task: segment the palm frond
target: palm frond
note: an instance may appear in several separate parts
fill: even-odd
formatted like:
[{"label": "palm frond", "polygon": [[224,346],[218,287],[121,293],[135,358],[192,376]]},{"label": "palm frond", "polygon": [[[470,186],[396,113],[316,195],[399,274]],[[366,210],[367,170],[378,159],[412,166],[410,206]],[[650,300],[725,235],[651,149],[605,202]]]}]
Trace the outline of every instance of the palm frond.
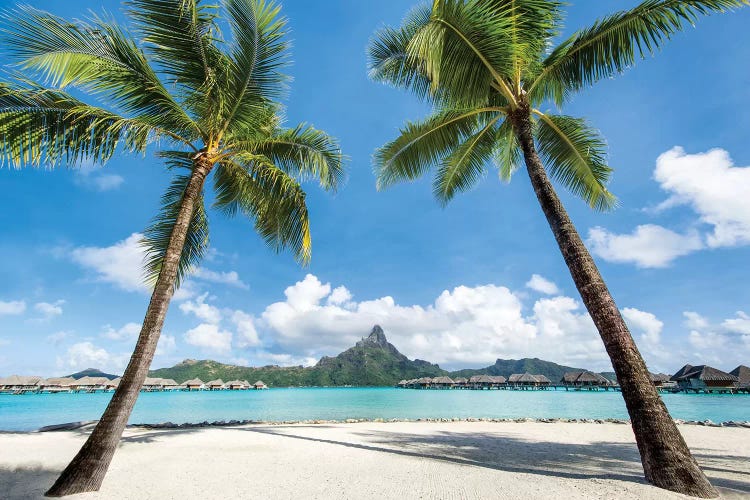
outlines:
[{"label": "palm frond", "polygon": [[522,152],[517,137],[510,121],[505,120],[497,129],[495,136],[494,162],[498,169],[500,179],[505,182],[510,182],[512,176],[522,162]]},{"label": "palm frond", "polygon": [[342,152],[336,140],[325,133],[305,124],[301,124],[294,128],[276,131],[269,137],[254,141],[245,141],[234,143],[231,147],[233,151],[265,156],[272,163],[280,168],[289,175],[301,181],[316,180],[325,189],[334,191],[344,182],[346,175]]},{"label": "palm frond", "polygon": [[415,8],[407,15],[399,28],[386,27],[378,31],[370,42],[368,49],[368,65],[369,75],[373,80],[409,90],[422,99],[430,96],[431,84],[422,61],[407,52],[410,42],[416,33],[429,23],[432,9],[426,4]]},{"label": "palm frond", "polygon": [[485,166],[491,158],[496,135],[495,124],[503,117],[499,114],[491,120],[479,131],[466,139],[462,144],[458,145],[437,170],[433,186],[433,194],[444,206],[452,199],[456,193],[469,190],[485,175]]},{"label": "palm frond", "polygon": [[425,174],[432,166],[439,165],[444,158],[496,115],[504,111],[500,108],[489,107],[466,110],[451,110],[439,111],[421,122],[409,122],[401,129],[399,137],[378,149],[374,156],[378,189],[383,189],[403,180],[413,180]]},{"label": "palm frond", "polygon": [[612,171],[606,161],[606,143],[596,130],[587,125],[583,119],[560,115],[552,115],[536,112],[539,117],[535,132],[535,136],[539,152],[546,162],[551,176],[589,204],[593,209],[606,210],[615,207],[618,200],[605,188]]},{"label": "palm frond", "polygon": [[220,125],[221,117],[225,116],[232,103],[227,91],[228,70],[230,65],[228,58],[217,46],[220,39],[220,32],[217,21],[218,9],[216,5],[202,3],[198,0],[128,0],[128,13],[134,21],[146,49],[158,66],[158,70],[163,73],[168,84],[177,88],[185,106],[196,116],[200,118],[199,123],[202,130],[212,130]]},{"label": "palm frond", "polygon": [[[164,260],[183,200],[185,191],[190,180],[190,175],[176,175],[162,198],[162,206],[159,213],[144,232],[144,237],[142,243],[146,251],[146,280],[151,286],[155,283],[161,271]],[[183,280],[203,258],[209,246],[209,228],[202,195],[196,201],[192,217],[189,224],[186,238],[178,264],[177,278],[174,287],[178,288]]]},{"label": "palm frond", "polygon": [[543,69],[529,88],[530,97],[535,104],[549,97],[561,104],[569,93],[625,70],[635,63],[637,59],[656,52],[673,35],[688,25],[694,25],[701,16],[749,5],[747,0],[646,0],[635,8],[605,17],[589,28],[577,32],[558,46],[543,62]]},{"label": "palm frond", "polygon": [[23,165],[46,166],[52,167],[62,163],[73,165],[83,160],[87,160],[102,164],[109,160],[120,145],[129,152],[145,152],[146,146],[160,137],[172,138],[171,134],[137,118],[124,118],[109,111],[89,105],[62,91],[48,89],[27,80],[0,84],[0,161],[19,167]]},{"label": "palm frond", "polygon": [[25,6],[4,14],[8,27],[3,29],[5,50],[24,68],[42,77],[48,84],[58,87],[77,86],[114,103],[122,113],[139,117],[143,120],[182,135],[188,143],[198,135],[196,125],[167,91],[149,64],[145,56],[132,39],[115,24],[95,17],[88,21],[78,21],[74,23],[40,10]]},{"label": "palm frond", "polygon": [[231,216],[240,212],[254,221],[256,231],[275,251],[279,252],[284,249],[290,249],[297,260],[304,264],[308,263],[311,256],[311,242],[309,217],[305,199],[306,197],[298,182],[261,156],[245,155],[246,162],[242,164],[232,160],[223,160],[215,167],[214,176],[216,196],[214,206]]},{"label": "palm frond", "polygon": [[282,68],[288,63],[288,52],[289,44],[286,40],[286,19],[280,16],[280,6],[271,1],[259,0],[227,0],[225,4],[233,37],[232,45],[230,49],[230,73],[228,83],[231,88],[229,92],[233,103],[225,120],[224,128],[245,129],[255,125],[252,121],[259,107],[266,106],[267,101],[278,99],[284,95],[289,77],[282,72]]}]

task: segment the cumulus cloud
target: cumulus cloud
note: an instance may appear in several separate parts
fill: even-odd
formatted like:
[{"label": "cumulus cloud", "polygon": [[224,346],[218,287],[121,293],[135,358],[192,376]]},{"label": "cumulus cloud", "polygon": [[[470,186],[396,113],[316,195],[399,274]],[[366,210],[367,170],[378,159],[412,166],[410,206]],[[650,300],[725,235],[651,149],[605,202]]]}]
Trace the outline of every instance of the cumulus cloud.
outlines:
[{"label": "cumulus cloud", "polygon": [[53,303],[43,302],[36,303],[34,306],[35,311],[41,314],[41,319],[47,320],[52,318],[63,314],[62,305],[66,302],[63,300],[59,300]]},{"label": "cumulus cloud", "polygon": [[155,354],[157,356],[162,356],[170,354],[176,350],[176,337],[172,336],[162,333],[160,336]]},{"label": "cumulus cloud", "polygon": [[623,308],[622,313],[623,317],[631,328],[640,329],[642,332],[641,339],[650,346],[658,346],[661,341],[661,335],[664,323],[660,320],[652,313],[643,311],[633,308]]},{"label": "cumulus cloud", "polygon": [[237,341],[238,347],[243,348],[257,346],[261,343],[258,333],[255,326],[255,317],[237,309],[232,315],[231,320],[235,326],[237,333]]},{"label": "cumulus cloud", "polygon": [[187,301],[180,304],[180,310],[186,314],[192,314],[202,321],[212,324],[216,324],[220,323],[222,316],[220,309],[205,302],[209,294],[206,293],[200,296],[199,296],[193,301]]},{"label": "cumulus cloud", "polygon": [[187,343],[201,348],[207,351],[220,354],[227,354],[231,351],[232,333],[228,331],[222,330],[217,324],[202,323],[186,332],[184,338]]},{"label": "cumulus cloud", "polygon": [[0,301],[0,315],[19,315],[24,313],[26,309],[26,305],[25,301]]},{"label": "cumulus cloud", "polygon": [[602,343],[592,321],[579,301],[565,296],[545,297],[534,302],[531,308],[534,314],[526,315],[522,297],[505,287],[492,284],[474,287],[461,286],[443,292],[429,305],[400,305],[390,296],[360,301],[353,300],[350,292],[331,299],[337,289],[310,274],[285,290],[285,300],[268,305],[254,323],[265,343],[273,346],[273,353],[264,352],[265,358],[281,364],[294,360],[304,363],[349,347],[377,323],[383,326],[390,341],[409,357],[425,359],[451,367],[481,366],[492,363],[497,358],[515,358],[535,356],[571,365],[607,369],[609,365]]},{"label": "cumulus cloud", "polygon": [[76,170],[75,183],[80,186],[92,190],[102,192],[118,189],[123,184],[125,179],[121,176],[116,174],[102,172],[102,166],[88,162],[83,164]]},{"label": "cumulus cloud", "polygon": [[141,328],[141,323],[130,322],[117,329],[108,324],[103,327],[102,336],[111,340],[122,341],[134,340],[139,335]]},{"label": "cumulus cloud", "polygon": [[529,281],[527,282],[525,286],[537,292],[548,295],[554,295],[559,293],[559,290],[555,283],[546,279],[538,274],[533,274]]},{"label": "cumulus cloud", "polygon": [[203,268],[197,268],[193,274],[194,277],[210,282],[227,285],[246,290],[250,288],[248,285],[242,281],[236,271],[220,272],[213,271]]},{"label": "cumulus cloud", "polygon": [[632,263],[641,268],[657,268],[666,267],[676,258],[693,252],[700,249],[704,246],[700,236],[696,231],[680,234],[658,225],[650,224],[638,225],[631,234],[615,234],[601,227],[595,227],[589,230],[587,244],[594,254],[610,262]]},{"label": "cumulus cloud", "polygon": [[690,329],[687,340],[689,348],[680,350],[680,356],[692,363],[707,363],[724,370],[730,370],[740,364],[747,364],[750,353],[750,317],[744,311],[738,311],[734,317],[725,319],[715,323],[695,312],[690,311],[682,313],[685,317],[684,325]]},{"label": "cumulus cloud", "polygon": [[708,247],[720,247],[750,244],[750,167],[739,167],[735,166],[728,152],[722,149],[714,149],[704,153],[688,154],[680,147],[675,147],[658,157],[654,177],[662,189],[672,195],[658,207],[662,209],[680,205],[688,205],[699,215],[701,222],[712,226],[712,232],[706,236]]},{"label": "cumulus cloud", "polygon": [[73,369],[78,370],[88,368],[96,368],[104,370],[121,371],[124,367],[129,356],[127,353],[117,354],[112,354],[105,349],[97,346],[87,341],[74,344],[70,346],[64,356],[58,357],[57,362],[59,368]]},{"label": "cumulus cloud", "polygon": [[72,333],[67,331],[59,331],[49,335],[45,338],[46,342],[47,342],[55,346],[59,345],[72,336]]},{"label": "cumulus cloud", "polygon": [[96,280],[112,284],[126,291],[138,291],[143,292],[148,291],[143,279],[143,270],[145,254],[141,242],[143,235],[139,233],[133,233],[125,239],[107,247],[86,246],[73,249],[70,255],[73,261],[95,273]]}]

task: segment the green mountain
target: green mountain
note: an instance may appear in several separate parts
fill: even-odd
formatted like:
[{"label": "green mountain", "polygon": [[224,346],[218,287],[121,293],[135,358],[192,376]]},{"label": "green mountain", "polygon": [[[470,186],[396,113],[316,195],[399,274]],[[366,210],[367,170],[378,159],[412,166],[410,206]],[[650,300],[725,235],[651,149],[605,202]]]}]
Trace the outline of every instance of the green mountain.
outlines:
[{"label": "green mountain", "polygon": [[447,374],[439,366],[422,360],[410,360],[388,342],[381,327],[376,324],[369,336],[356,343],[356,345],[334,357],[324,357],[313,367],[296,366],[292,367],[267,366],[261,367],[244,367],[224,364],[209,360],[186,360],[172,367],[150,371],[150,376],[173,379],[180,382],[193,378],[200,378],[203,382],[219,378],[225,381],[237,379],[252,382],[261,380],[270,386],[342,386],[346,385],[369,386],[388,386],[396,384],[399,380],[427,376],[431,377]]},{"label": "green mountain", "polygon": [[449,374],[453,378],[461,377],[468,378],[474,375],[485,374],[495,376],[503,376],[507,378],[512,374],[523,373],[539,374],[544,375],[554,383],[558,382],[563,378],[564,373],[574,371],[583,371],[583,369],[570,367],[543,360],[536,358],[524,358],[519,360],[509,360],[497,359],[494,365],[485,368],[477,369],[465,369],[452,372]]},{"label": "green mountain", "polygon": [[119,375],[109,374],[105,373],[98,369],[92,368],[88,368],[84,370],[67,376],[73,378],[77,380],[84,377],[88,376],[93,377],[104,377],[112,380],[119,377]]}]

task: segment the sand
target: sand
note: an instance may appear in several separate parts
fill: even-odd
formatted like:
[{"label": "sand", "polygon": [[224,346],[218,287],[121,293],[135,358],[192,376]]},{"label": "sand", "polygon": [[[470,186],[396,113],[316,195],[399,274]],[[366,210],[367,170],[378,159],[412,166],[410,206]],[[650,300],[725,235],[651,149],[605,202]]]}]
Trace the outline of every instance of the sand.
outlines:
[{"label": "sand", "polygon": [[[235,427],[148,430],[135,427],[127,430],[100,492],[69,497],[91,499],[317,499],[622,499],[626,498],[651,499],[686,498],[645,484],[631,428],[627,425],[574,423],[402,422],[311,425],[263,425]],[[83,443],[88,431],[0,434],[0,499],[39,499]],[[709,477],[726,498],[750,498],[750,429],[683,426],[679,428]]]}]

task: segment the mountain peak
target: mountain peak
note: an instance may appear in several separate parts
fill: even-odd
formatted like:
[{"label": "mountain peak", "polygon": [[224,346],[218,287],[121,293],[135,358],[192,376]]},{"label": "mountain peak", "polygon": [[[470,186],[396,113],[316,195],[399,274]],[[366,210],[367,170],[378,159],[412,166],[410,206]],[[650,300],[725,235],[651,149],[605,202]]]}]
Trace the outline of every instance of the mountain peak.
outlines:
[{"label": "mountain peak", "polygon": [[364,346],[373,345],[385,348],[388,347],[388,342],[386,338],[385,334],[382,328],[378,325],[374,325],[374,326],[368,337],[362,339],[361,341],[357,342],[357,346]]}]

